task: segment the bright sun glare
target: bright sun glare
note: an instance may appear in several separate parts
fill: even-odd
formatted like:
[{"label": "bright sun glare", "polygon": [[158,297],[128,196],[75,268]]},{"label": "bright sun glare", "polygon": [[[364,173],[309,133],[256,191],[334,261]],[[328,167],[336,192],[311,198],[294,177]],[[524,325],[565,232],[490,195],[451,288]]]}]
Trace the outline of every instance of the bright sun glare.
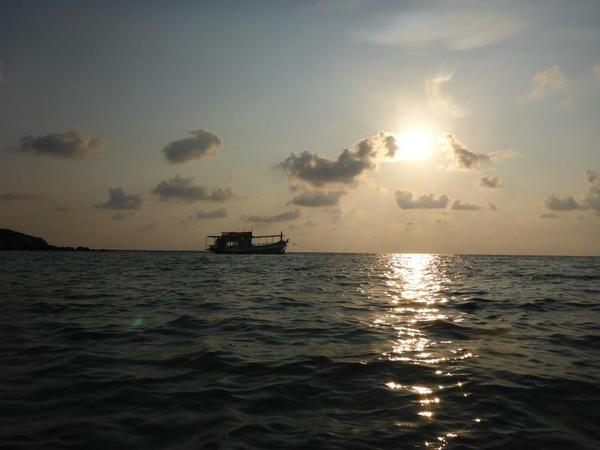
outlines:
[{"label": "bright sun glare", "polygon": [[394,157],[398,160],[425,160],[431,153],[433,145],[433,138],[432,134],[424,130],[414,129],[400,133],[397,137],[397,141],[399,148]]}]

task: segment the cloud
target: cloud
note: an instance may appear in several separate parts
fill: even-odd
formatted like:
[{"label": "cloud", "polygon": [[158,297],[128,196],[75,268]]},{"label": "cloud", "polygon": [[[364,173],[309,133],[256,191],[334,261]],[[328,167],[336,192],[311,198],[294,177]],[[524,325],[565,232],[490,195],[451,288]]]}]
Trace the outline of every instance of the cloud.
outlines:
[{"label": "cloud", "polygon": [[70,209],[68,207],[64,206],[55,206],[54,209],[55,212],[66,213],[70,211]]},{"label": "cloud", "polygon": [[553,194],[545,200],[546,207],[552,211],[564,211],[591,210],[600,216],[600,175],[597,171],[591,170],[586,170],[585,177],[587,184],[587,190],[578,202],[573,196],[559,197]]},{"label": "cloud", "polygon": [[553,211],[570,211],[583,209],[583,206],[576,201],[572,196],[568,196],[563,198],[558,197],[552,194],[545,202],[547,208]]},{"label": "cloud", "polygon": [[5,84],[7,81],[7,79],[3,71],[1,69],[0,72],[0,84]]},{"label": "cloud", "polygon": [[483,208],[481,206],[473,204],[467,203],[462,203],[461,200],[456,200],[452,205],[451,209],[453,210],[462,211],[475,211],[480,210]]},{"label": "cloud", "polygon": [[426,80],[425,87],[427,102],[429,108],[436,114],[448,117],[455,118],[463,117],[467,114],[462,109],[457,106],[452,97],[442,92],[444,87],[452,78],[452,74],[448,74],[441,76]]},{"label": "cloud", "polygon": [[105,143],[104,140],[94,137],[80,129],[75,128],[69,131],[54,133],[38,137],[30,136],[21,137],[20,142],[19,150],[25,152],[30,152],[34,154],[50,156],[69,159],[84,159],[98,155],[101,151]]},{"label": "cloud", "polygon": [[440,195],[436,200],[433,194],[423,194],[413,201],[413,194],[409,192],[399,190],[395,192],[396,202],[401,209],[443,209],[447,207],[449,202],[449,199],[447,195]]},{"label": "cloud", "polygon": [[588,183],[588,190],[584,198],[584,206],[594,211],[598,215],[600,215],[600,176],[597,171],[590,170],[586,170],[586,179]]},{"label": "cloud", "polygon": [[355,185],[357,177],[367,170],[375,167],[374,160],[377,154],[372,141],[368,139],[364,139],[357,144],[354,150],[344,149],[334,160],[305,151],[298,155],[293,153],[285,160],[276,166],[287,173],[292,177],[309,183],[320,188],[327,184],[338,184]]},{"label": "cloud", "polygon": [[480,48],[501,42],[518,33],[524,27],[521,23],[511,17],[494,14],[458,11],[445,14],[421,13],[406,13],[399,16],[385,17],[384,22],[370,28],[356,32],[352,36],[359,40],[375,44],[418,48],[438,46],[453,50],[462,51]]},{"label": "cloud", "polygon": [[593,67],[593,71],[597,79],[600,81],[600,64],[595,64]]},{"label": "cloud", "polygon": [[204,219],[210,219],[223,218],[227,217],[227,210],[224,208],[221,208],[210,211],[207,211],[199,210],[195,213],[194,217],[199,220]]},{"label": "cloud", "polygon": [[590,186],[590,190],[595,193],[600,193],[600,175],[595,171],[591,170],[587,170],[586,173],[586,180],[589,184]]},{"label": "cloud", "polygon": [[453,134],[449,133],[446,136],[446,145],[449,152],[452,163],[453,166],[458,169],[464,169],[468,170],[473,169],[479,169],[481,162],[489,162],[491,159],[490,155],[484,154],[478,154],[468,150]]},{"label": "cloud", "polygon": [[489,200],[487,201],[489,209],[493,211],[497,211],[498,210],[497,205],[492,202]]},{"label": "cloud", "polygon": [[96,208],[118,210],[136,210],[141,208],[144,201],[143,195],[139,194],[129,194],[119,187],[108,189],[109,197],[108,201],[104,203],[94,205]]},{"label": "cloud", "polygon": [[262,223],[270,223],[288,221],[297,219],[301,213],[299,209],[295,209],[276,215],[271,216],[253,215],[245,217],[245,220],[249,222]]},{"label": "cloud", "polygon": [[189,202],[208,200],[206,201],[223,202],[228,200],[234,195],[229,187],[225,188],[215,188],[211,189],[199,184],[195,182],[193,178],[184,178],[178,175],[170,179],[162,181],[156,186],[152,192],[159,197],[161,201],[174,200]]},{"label": "cloud", "polygon": [[519,152],[512,150],[506,150],[504,151],[498,151],[487,154],[490,160],[494,161],[504,159],[513,158],[517,158],[522,156]]},{"label": "cloud", "polygon": [[500,179],[496,177],[490,178],[486,176],[483,176],[479,181],[479,186],[482,187],[493,189],[499,188],[503,187],[503,184]]},{"label": "cloud", "polygon": [[161,149],[167,160],[171,163],[182,163],[194,159],[198,159],[216,153],[222,144],[222,140],[217,136],[203,129],[189,131],[190,137],[170,142],[166,146]]},{"label": "cloud", "polygon": [[315,207],[334,206],[338,205],[342,196],[347,194],[347,192],[342,190],[336,191],[305,191],[294,197],[290,203],[298,206],[311,207]]},{"label": "cloud", "polygon": [[554,65],[546,69],[535,74],[532,79],[533,87],[532,91],[523,96],[518,100],[522,101],[526,101],[540,98],[553,91],[558,91],[565,88],[567,81],[565,76],[558,66]]},{"label": "cloud", "polygon": [[384,156],[391,157],[395,157],[396,153],[399,149],[399,146],[394,135],[385,133],[381,131],[378,136],[381,141],[383,146],[386,151],[386,155]]},{"label": "cloud", "polygon": [[0,201],[4,201],[6,202],[10,201],[37,200],[42,198],[42,196],[37,194],[24,193],[12,192],[8,192],[4,193],[0,193]]}]

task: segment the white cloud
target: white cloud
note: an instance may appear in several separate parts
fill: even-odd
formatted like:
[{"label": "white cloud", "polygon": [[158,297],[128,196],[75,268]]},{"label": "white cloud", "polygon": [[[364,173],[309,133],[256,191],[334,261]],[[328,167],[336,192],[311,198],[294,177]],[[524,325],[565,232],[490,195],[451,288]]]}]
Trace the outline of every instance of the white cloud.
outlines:
[{"label": "white cloud", "polygon": [[550,92],[563,90],[566,87],[567,81],[566,77],[557,64],[535,74],[532,79],[533,89],[518,100],[525,101],[542,98]]},{"label": "white cloud", "polygon": [[356,39],[374,44],[421,48],[425,47],[440,46],[448,49],[460,51],[471,50],[484,47],[504,41],[520,32],[523,28],[522,23],[513,18],[506,16],[473,12],[459,12],[445,14],[415,13],[404,14],[386,19],[378,24],[357,32],[352,35]]},{"label": "white cloud", "polygon": [[464,117],[466,114],[454,101],[451,96],[443,92],[444,87],[452,80],[452,73],[440,76],[425,81],[425,89],[428,107],[435,114],[447,117],[454,118]]}]

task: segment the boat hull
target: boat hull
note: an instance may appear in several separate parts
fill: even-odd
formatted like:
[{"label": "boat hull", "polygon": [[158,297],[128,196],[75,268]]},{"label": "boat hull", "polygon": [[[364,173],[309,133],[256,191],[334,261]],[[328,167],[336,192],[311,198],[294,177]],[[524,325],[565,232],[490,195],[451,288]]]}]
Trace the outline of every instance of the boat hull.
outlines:
[{"label": "boat hull", "polygon": [[283,243],[277,243],[273,244],[239,248],[232,247],[228,248],[210,248],[209,250],[214,253],[223,254],[281,254],[285,253],[287,245],[287,241]]}]

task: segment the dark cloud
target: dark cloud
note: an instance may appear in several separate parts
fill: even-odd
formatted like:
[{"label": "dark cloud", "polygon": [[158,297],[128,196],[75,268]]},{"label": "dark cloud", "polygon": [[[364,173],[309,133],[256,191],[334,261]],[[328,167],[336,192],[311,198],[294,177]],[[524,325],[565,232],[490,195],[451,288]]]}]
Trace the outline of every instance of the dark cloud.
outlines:
[{"label": "dark cloud", "polygon": [[478,154],[469,150],[460,142],[456,138],[453,134],[446,134],[446,141],[449,148],[453,164],[457,169],[477,169],[480,167],[480,163],[490,161],[490,156],[485,154]]},{"label": "dark cloud", "polygon": [[479,186],[487,188],[494,189],[503,187],[503,184],[500,179],[496,177],[490,178],[486,176],[485,176],[481,178],[479,182]]},{"label": "dark cloud", "polygon": [[262,223],[270,223],[288,221],[297,219],[301,213],[299,209],[295,209],[276,215],[270,216],[252,215],[245,218],[245,220],[249,222]]},{"label": "dark cloud", "polygon": [[355,185],[357,177],[367,170],[375,167],[374,160],[377,153],[371,141],[367,139],[361,141],[356,145],[354,150],[344,149],[334,160],[305,151],[298,155],[293,153],[285,160],[276,166],[288,173],[291,177],[305,181],[317,187],[321,187],[327,184],[338,184]]},{"label": "dark cloud", "polygon": [[211,189],[196,183],[193,178],[184,178],[178,175],[170,179],[162,181],[154,188],[153,193],[158,196],[162,201],[172,200],[176,200],[189,202],[200,201],[204,200],[218,202],[223,202],[231,198],[233,194],[230,188],[215,188]]},{"label": "dark cloud", "polygon": [[58,206],[54,207],[54,209],[55,212],[65,213],[70,211],[70,209],[68,207],[64,206]]},{"label": "dark cloud", "polygon": [[305,191],[294,197],[290,203],[298,206],[311,207],[317,207],[334,206],[338,205],[342,196],[347,194],[347,192],[342,190],[337,191]]},{"label": "dark cloud", "polygon": [[593,210],[596,214],[600,215],[600,176],[597,171],[590,170],[586,170],[586,180],[588,183],[588,190],[585,196],[584,200],[584,204],[586,208]]},{"label": "dark cloud", "polygon": [[224,208],[220,208],[210,211],[206,211],[200,210],[195,213],[194,217],[199,220],[206,219],[224,218],[227,217],[227,210]]},{"label": "dark cloud", "polygon": [[386,155],[385,156],[393,158],[396,154],[399,149],[399,145],[397,144],[396,137],[391,134],[387,134],[383,132],[378,133],[378,137],[381,141],[383,146],[386,151]]},{"label": "dark cloud", "polygon": [[161,150],[170,163],[180,163],[195,159],[201,158],[215,153],[222,144],[222,140],[217,136],[203,129],[193,130],[189,131],[190,137],[170,142]]},{"label": "dark cloud", "polygon": [[461,200],[456,200],[452,205],[451,209],[453,210],[464,211],[475,211],[480,210],[483,208],[481,206],[473,204],[467,203],[462,203]]},{"label": "dark cloud", "polygon": [[581,201],[577,201],[573,196],[569,196],[561,198],[553,194],[545,200],[546,207],[553,211],[564,211],[587,210],[591,210],[600,216],[600,174],[593,170],[587,170],[585,176],[587,184],[587,190],[584,194]]},{"label": "dark cloud", "polygon": [[558,197],[552,194],[545,202],[547,208],[553,211],[567,211],[578,210],[583,209],[582,205],[577,202],[572,196],[568,196],[563,198]]},{"label": "dark cloud", "polygon": [[[107,202],[95,205],[96,208],[119,210],[136,210],[141,208],[144,201],[143,195],[139,194],[129,194],[119,187],[108,189],[109,197]],[[116,220],[122,219],[120,218]]]},{"label": "dark cloud", "polygon": [[42,196],[37,194],[24,193],[10,192],[0,193],[0,201],[12,201],[33,200],[37,200],[42,198]]},{"label": "dark cloud", "polygon": [[397,190],[395,193],[396,202],[401,209],[442,209],[446,208],[449,202],[449,199],[447,195],[441,195],[436,199],[433,194],[423,194],[413,201],[413,194],[409,192]]},{"label": "dark cloud", "polygon": [[51,156],[70,159],[83,159],[98,155],[106,141],[90,135],[81,129],[76,128],[69,131],[54,133],[38,137],[30,136],[26,136],[20,139],[19,151],[30,152],[35,154]]}]

